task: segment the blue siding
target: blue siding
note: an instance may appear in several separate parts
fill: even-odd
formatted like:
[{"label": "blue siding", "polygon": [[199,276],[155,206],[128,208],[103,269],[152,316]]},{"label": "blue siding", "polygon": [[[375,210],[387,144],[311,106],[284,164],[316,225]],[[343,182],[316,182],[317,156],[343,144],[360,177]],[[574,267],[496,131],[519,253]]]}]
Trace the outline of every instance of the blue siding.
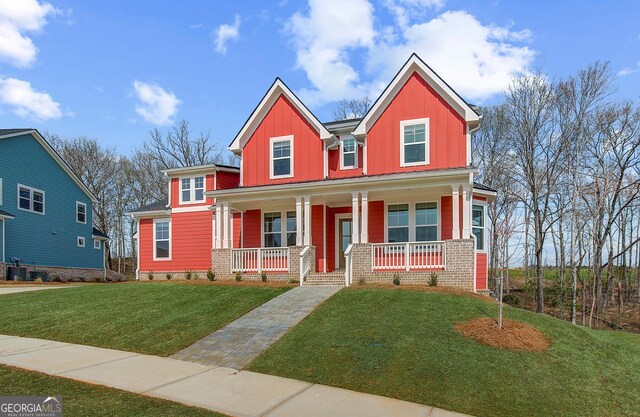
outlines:
[{"label": "blue siding", "polygon": [[0,219],[0,262],[3,262],[3,221],[5,220]]},{"label": "blue siding", "polygon": [[[0,140],[0,176],[3,180],[3,195],[1,208],[15,215],[15,219],[7,221],[5,227],[6,262],[10,262],[12,258],[19,258],[23,264],[85,268],[103,268],[102,250],[94,249],[92,237],[92,204],[91,200],[38,141],[29,134]],[[17,183],[45,191],[45,215],[34,213],[18,209],[18,198]],[[81,224],[76,222],[76,201],[87,204],[87,223]],[[85,247],[77,247],[77,236],[83,236],[86,242]]]}]

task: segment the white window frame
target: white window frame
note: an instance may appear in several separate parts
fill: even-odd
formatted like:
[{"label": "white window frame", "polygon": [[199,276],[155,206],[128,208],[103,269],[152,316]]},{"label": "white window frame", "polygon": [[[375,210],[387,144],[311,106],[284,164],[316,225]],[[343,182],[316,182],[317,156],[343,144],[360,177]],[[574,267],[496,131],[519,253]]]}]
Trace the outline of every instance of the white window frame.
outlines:
[{"label": "white window frame", "polygon": [[436,203],[437,221],[437,241],[441,241],[441,205],[439,199],[427,198],[428,199],[420,198],[421,199],[404,200],[394,201],[396,200],[385,201],[384,214],[384,239],[385,243],[389,243],[388,236],[388,205],[409,204],[409,237],[409,242],[416,242],[416,204],[425,203]]},{"label": "white window frame", "polygon": [[[418,119],[404,120],[400,122],[400,166],[405,167],[422,166],[430,164],[430,145],[429,122],[429,118],[420,118]],[[404,130],[405,126],[417,125],[418,124],[425,124],[425,161],[411,162],[405,163],[405,143]]]},{"label": "white window frame", "polygon": [[[272,137],[270,138],[269,147],[269,154],[270,166],[269,171],[270,179],[274,179],[291,178],[294,176],[294,135],[285,135],[287,136]],[[290,144],[290,173],[285,175],[274,175],[274,164],[273,147],[274,143],[279,142],[284,142],[289,140]],[[283,158],[277,158],[280,159],[285,159]]]},{"label": "white window frame", "polygon": [[[281,210],[276,209],[272,210],[261,210],[261,247],[265,249],[265,237],[264,224],[265,214],[279,213],[281,217],[281,243],[285,243],[285,246],[279,246],[285,248],[288,241],[287,237],[290,232],[287,226],[287,213],[293,213],[295,220],[296,210],[286,210],[288,209]],[[301,231],[295,230],[296,236]],[[296,220],[296,226],[297,224],[297,218]]]},{"label": "white window frame", "polygon": [[[76,223],[83,224],[87,224],[87,204],[79,201],[76,201]],[[79,210],[78,211],[79,206],[83,206],[85,211],[84,210],[84,215],[85,219],[84,222],[78,220]]]},{"label": "white window frame", "polygon": [[[179,204],[193,204],[202,203],[206,202],[206,198],[205,194],[206,188],[206,175],[197,175],[190,177],[178,177],[179,185]],[[202,192],[203,198],[197,201],[195,197],[196,195],[195,178],[203,178],[203,184],[202,188],[196,188],[198,189],[202,189],[203,193]],[[188,201],[183,200],[183,191],[187,191],[187,189],[183,189],[183,180],[189,180],[189,189],[188,189],[190,197]]]},{"label": "white window frame", "polygon": [[99,250],[100,250],[102,245],[101,246],[101,241],[97,239],[94,239],[94,249]]},{"label": "white window frame", "polygon": [[[471,215],[469,220],[471,224],[470,225],[470,230],[473,237],[473,228],[479,228],[483,229],[483,248],[478,250],[477,246],[477,239],[473,239],[476,241],[475,249],[477,252],[484,253],[488,252],[487,248],[488,244],[487,240],[488,236],[487,229],[487,203],[483,201],[472,200],[471,209]],[[483,211],[483,227],[473,227],[473,207],[475,206],[482,207]]]},{"label": "white window frame", "polygon": [[[350,135],[340,139],[340,169],[343,170],[354,169],[358,168],[358,144],[353,136]],[[344,140],[353,140],[354,144],[354,148],[353,152],[347,152],[354,154],[354,165],[348,166],[350,165],[344,165],[344,157],[345,153],[344,148]]]},{"label": "white window frame", "polygon": [[4,179],[0,178],[0,206],[4,205],[3,204],[3,180]]},{"label": "white window frame", "polygon": [[80,247],[84,248],[86,245],[86,238],[83,236],[77,236],[76,241],[78,247]]},{"label": "white window frame", "polygon": [[[45,215],[46,209],[46,201],[45,192],[39,189],[22,184],[18,183],[17,186],[17,209],[20,210],[41,215]],[[23,188],[29,190],[30,194],[30,209],[25,209],[20,207],[20,189]],[[34,202],[34,192],[42,193],[42,204],[43,210],[44,211],[40,212],[33,210]]]},{"label": "white window frame", "polygon": [[[153,261],[170,261],[172,258],[172,222],[170,218],[158,218],[153,220]],[[167,222],[169,226],[169,240],[168,238],[169,246],[169,256],[166,258],[163,257],[159,258],[156,256],[157,254],[156,223],[161,222]]]},{"label": "white window frame", "polygon": [[[440,206],[437,201],[423,201],[413,203],[413,207],[414,211],[413,213],[414,219],[414,240],[417,241],[417,227],[431,227],[436,226],[436,237],[435,241],[440,241],[440,219],[439,212]],[[417,224],[417,204],[429,204],[432,203],[436,205],[435,210],[436,208],[436,224]],[[424,242],[429,242],[428,240]]]}]

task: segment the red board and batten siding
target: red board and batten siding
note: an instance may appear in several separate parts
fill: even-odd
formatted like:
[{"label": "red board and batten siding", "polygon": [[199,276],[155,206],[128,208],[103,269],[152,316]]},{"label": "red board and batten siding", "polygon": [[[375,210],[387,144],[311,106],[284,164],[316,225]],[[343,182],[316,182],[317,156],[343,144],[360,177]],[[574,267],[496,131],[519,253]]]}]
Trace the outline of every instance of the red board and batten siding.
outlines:
[{"label": "red board and batten siding", "polygon": [[340,159],[341,153],[340,148],[328,151],[328,172],[329,178],[337,178],[358,177],[363,175],[363,149],[361,146],[357,146],[357,167],[348,169],[340,169]]},{"label": "red board and batten siding", "polygon": [[[288,183],[323,179],[324,171],[324,164],[323,145],[318,133],[282,94],[276,101],[245,145],[242,151],[243,177],[243,186],[254,186],[271,184]],[[294,162],[293,177],[281,179],[270,179],[270,139],[275,137],[293,135],[293,158]]]},{"label": "red board and batten siding", "polygon": [[248,210],[243,213],[243,236],[244,248],[258,248],[262,246],[261,227],[261,209],[256,209],[254,210]]},{"label": "red board and batten siding", "polygon": [[324,225],[323,221],[324,215],[324,205],[312,205],[311,210],[311,230],[312,244],[315,248],[316,263],[315,267],[317,272],[323,272],[324,270],[325,260],[326,256],[324,244]]},{"label": "red board and batten siding", "polygon": [[239,173],[235,173],[222,171],[217,171],[216,174],[216,189],[219,190],[224,189],[237,188],[239,185],[240,176]]},{"label": "red board and batten siding", "polygon": [[[486,251],[481,252],[476,252],[476,290],[484,290],[488,288],[488,255]],[[474,195],[473,200],[481,201],[482,202],[486,202],[486,197],[482,196],[478,196]],[[488,241],[484,243],[488,246]]]},{"label": "red board and batten siding", "polygon": [[[407,81],[367,133],[367,175],[373,175],[413,171],[463,167],[467,166],[466,155],[466,125],[464,119],[418,75],[414,73]],[[400,167],[400,121],[420,118],[429,118],[430,160],[428,165],[409,167]]]},{"label": "red board and batten siding", "polygon": [[182,272],[186,270],[207,270],[211,265],[212,231],[212,222],[213,216],[210,210],[196,212],[174,213],[171,217],[171,260],[153,260],[154,247],[153,234],[153,219],[140,219],[140,268],[141,272],[156,271],[165,271]]}]

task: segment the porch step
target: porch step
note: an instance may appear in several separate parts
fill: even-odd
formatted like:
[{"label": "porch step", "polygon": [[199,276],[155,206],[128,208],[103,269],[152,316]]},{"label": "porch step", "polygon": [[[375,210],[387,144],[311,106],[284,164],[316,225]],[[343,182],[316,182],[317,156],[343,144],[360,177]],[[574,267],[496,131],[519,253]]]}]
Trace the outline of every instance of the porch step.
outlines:
[{"label": "porch step", "polygon": [[330,273],[313,273],[309,275],[303,285],[317,286],[328,285],[340,285],[344,286],[345,280],[344,272],[334,272]]}]

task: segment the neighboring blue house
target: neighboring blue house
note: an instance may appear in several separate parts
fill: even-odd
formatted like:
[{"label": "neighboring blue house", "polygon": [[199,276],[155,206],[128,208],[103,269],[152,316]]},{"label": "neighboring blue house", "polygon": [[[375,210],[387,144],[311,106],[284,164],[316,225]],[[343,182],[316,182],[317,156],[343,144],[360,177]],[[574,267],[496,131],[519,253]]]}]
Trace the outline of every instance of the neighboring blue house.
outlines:
[{"label": "neighboring blue house", "polygon": [[[11,264],[16,259],[30,270],[47,270],[49,274],[64,277],[83,277],[94,278],[105,273],[105,243],[109,238],[92,226],[92,205],[97,202],[95,197],[36,129],[0,129],[0,263]],[[0,278],[5,276],[5,265],[0,265]]]}]

